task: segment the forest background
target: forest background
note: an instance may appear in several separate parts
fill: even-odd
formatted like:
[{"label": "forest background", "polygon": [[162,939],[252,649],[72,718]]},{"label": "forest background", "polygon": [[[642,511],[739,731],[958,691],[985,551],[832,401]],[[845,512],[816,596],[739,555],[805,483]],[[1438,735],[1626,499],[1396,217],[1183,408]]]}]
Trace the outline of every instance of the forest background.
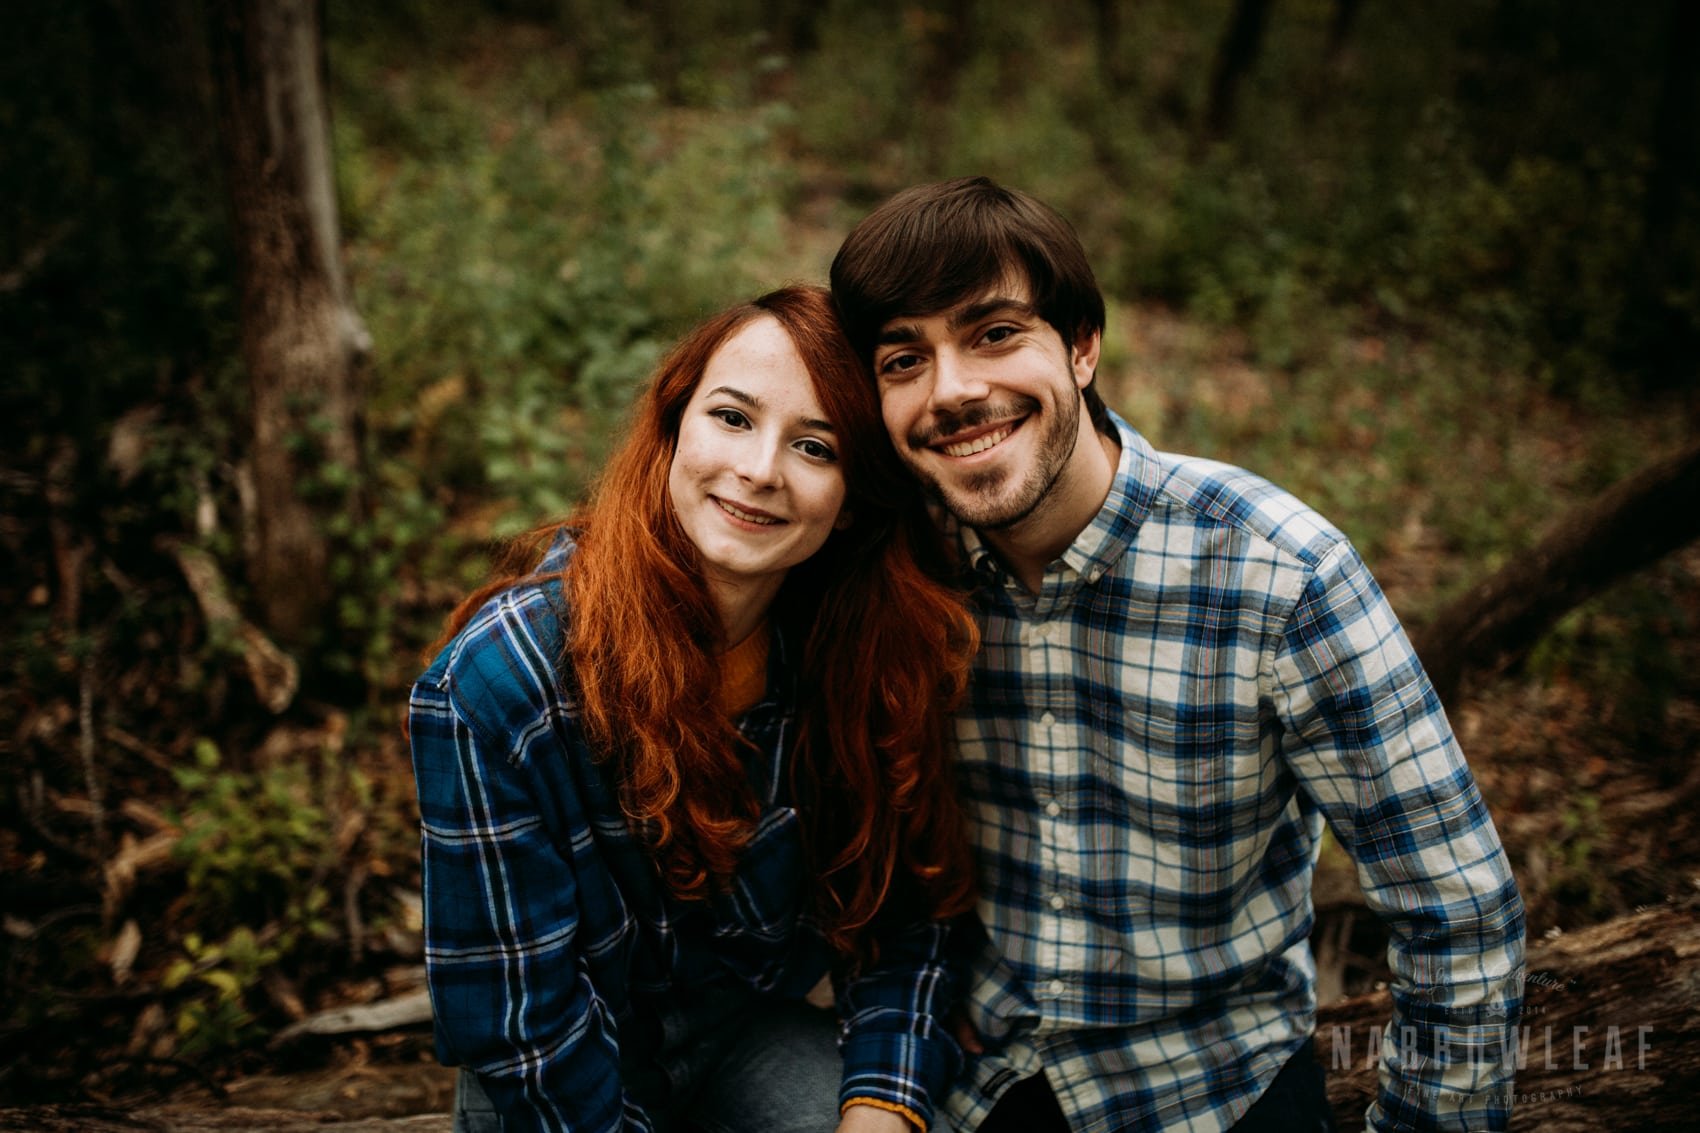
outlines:
[{"label": "forest background", "polygon": [[[1260,471],[1319,507],[1356,541],[1409,625],[1420,627],[1623,477],[1692,442],[1700,416],[1700,107],[1696,7],[1679,0],[1610,6],[1577,0],[1068,0],[1046,5],[970,0],[526,0],[342,2],[20,0],[0,49],[0,436],[0,1102],[159,1095],[287,1059],[268,1039],[314,1011],[390,998],[418,985],[417,820],[400,720],[407,686],[448,605],[480,577],[494,542],[579,499],[649,368],[678,332],[709,311],[784,281],[822,281],[839,239],[879,199],[916,181],[983,172],[1050,201],[1078,227],[1112,304],[1100,380],[1109,402],[1163,448],[1213,456]],[[1699,884],[1700,556],[1691,544],[1625,572],[1452,693],[1453,716],[1514,861],[1537,938],[1691,894]],[[253,346],[255,258],[231,92],[244,80],[227,32],[265,8],[305,11],[328,116],[349,382],[340,401],[298,391],[271,405]],[[1330,856],[1319,944],[1333,991],[1368,987],[1381,975],[1373,921],[1355,916],[1348,868]],[[320,558],[268,558],[268,497],[312,515]],[[419,1034],[360,1057],[428,1058]],[[1688,539],[1700,500],[1657,521]],[[281,477],[257,457],[270,444],[287,458]]]}]

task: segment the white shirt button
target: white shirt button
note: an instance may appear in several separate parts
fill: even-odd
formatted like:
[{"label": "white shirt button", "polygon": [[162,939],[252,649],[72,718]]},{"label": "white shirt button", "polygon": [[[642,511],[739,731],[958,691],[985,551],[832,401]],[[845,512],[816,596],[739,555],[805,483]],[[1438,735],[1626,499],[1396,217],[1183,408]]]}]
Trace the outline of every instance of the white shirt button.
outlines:
[{"label": "white shirt button", "polygon": [[1051,633],[1051,623],[1042,623],[1035,627],[1034,632],[1038,638],[1045,639],[1049,637]]},{"label": "white shirt button", "polygon": [[1061,979],[1054,979],[1048,982],[1047,988],[1050,993],[1056,995],[1062,995],[1066,990],[1066,985]]},{"label": "white shirt button", "polygon": [[1046,814],[1052,817],[1060,815],[1062,809],[1059,803],[1053,800],[1047,803],[1044,809]]},{"label": "white shirt button", "polygon": [[1052,896],[1049,900],[1050,907],[1054,910],[1061,910],[1066,907],[1066,903],[1065,899],[1062,895],[1058,894]]},{"label": "white shirt button", "polygon": [[1055,716],[1051,712],[1047,711],[1040,716],[1040,722],[1044,727],[1049,728],[1054,726],[1056,722]]}]

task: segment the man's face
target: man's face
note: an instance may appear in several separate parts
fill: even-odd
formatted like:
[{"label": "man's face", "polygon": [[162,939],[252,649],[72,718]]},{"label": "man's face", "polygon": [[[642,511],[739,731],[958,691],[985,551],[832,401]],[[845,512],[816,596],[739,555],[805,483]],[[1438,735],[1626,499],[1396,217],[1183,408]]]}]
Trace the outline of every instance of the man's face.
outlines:
[{"label": "man's face", "polygon": [[1024,282],[1007,282],[949,310],[922,317],[899,317],[882,326],[873,357],[885,423],[899,454],[921,482],[963,522],[979,530],[1008,530],[1040,510],[1056,489],[1081,439],[1091,435],[1090,423],[1083,423],[1081,390],[1090,382],[1098,358],[1098,334],[1070,348],[1029,303]]}]

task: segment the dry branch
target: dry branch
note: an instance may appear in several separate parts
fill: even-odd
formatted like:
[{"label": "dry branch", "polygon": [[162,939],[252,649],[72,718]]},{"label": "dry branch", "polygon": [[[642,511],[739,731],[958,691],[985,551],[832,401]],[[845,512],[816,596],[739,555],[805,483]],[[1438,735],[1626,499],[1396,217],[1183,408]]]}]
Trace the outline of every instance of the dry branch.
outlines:
[{"label": "dry branch", "polygon": [[424,989],[375,1003],[334,1009],[313,1015],[280,1031],[271,1042],[274,1047],[308,1035],[325,1036],[367,1032],[381,1032],[404,1027],[429,1024],[433,1016],[428,992]]},{"label": "dry branch", "polygon": [[293,700],[299,685],[299,670],[296,661],[276,645],[256,626],[242,617],[213,558],[202,550],[169,540],[169,547],[193,593],[208,624],[209,633],[239,642],[242,660],[249,679],[262,704],[274,714],[283,712]]}]

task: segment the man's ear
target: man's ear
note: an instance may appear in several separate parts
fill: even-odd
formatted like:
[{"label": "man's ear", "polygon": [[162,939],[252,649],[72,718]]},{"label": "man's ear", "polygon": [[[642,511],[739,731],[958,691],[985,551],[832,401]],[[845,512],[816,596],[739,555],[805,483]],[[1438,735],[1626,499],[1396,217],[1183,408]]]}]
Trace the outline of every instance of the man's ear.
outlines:
[{"label": "man's ear", "polygon": [[1084,389],[1091,383],[1100,357],[1101,331],[1093,330],[1088,335],[1082,336],[1078,335],[1071,350],[1071,366],[1077,388]]}]

